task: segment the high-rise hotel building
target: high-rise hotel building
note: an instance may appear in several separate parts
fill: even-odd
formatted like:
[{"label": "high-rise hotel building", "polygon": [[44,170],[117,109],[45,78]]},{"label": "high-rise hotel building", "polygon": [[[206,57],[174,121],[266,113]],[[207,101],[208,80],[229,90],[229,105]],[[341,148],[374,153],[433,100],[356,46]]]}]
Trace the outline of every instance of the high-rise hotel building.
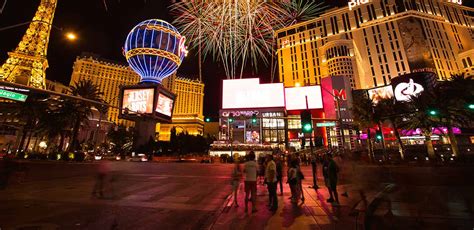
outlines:
[{"label": "high-rise hotel building", "polygon": [[410,73],[418,69],[430,69],[437,73],[439,80],[449,79],[451,75],[463,72],[474,76],[474,9],[462,5],[462,0],[348,0],[348,6],[329,10],[317,18],[276,31],[278,63],[280,81],[289,87],[299,84],[306,85],[320,84],[322,78],[330,76],[346,76],[350,82],[352,87],[358,89],[365,89],[390,84],[391,79],[402,74]]},{"label": "high-rise hotel building", "polygon": [[114,61],[105,59],[93,54],[84,54],[77,58],[73,66],[73,70],[70,82],[70,85],[74,85],[77,82],[84,79],[88,79],[98,86],[100,91],[102,92],[104,101],[113,106],[109,108],[107,116],[108,121],[129,127],[133,126],[133,122],[117,118],[119,115],[119,100],[120,86],[137,84],[140,80],[139,75],[134,72],[131,68],[121,63]]},{"label": "high-rise hotel building", "polygon": [[[73,66],[73,71],[70,83],[71,86],[82,79],[90,79],[98,86],[103,95],[104,100],[115,108],[110,107],[107,115],[108,121],[129,127],[134,125],[134,122],[117,118],[119,115],[119,102],[120,86],[125,85],[132,85],[136,84],[140,81],[140,77],[128,66],[118,62],[104,59],[92,54],[84,54],[77,58]],[[169,140],[171,127],[176,127],[178,132],[185,131],[193,135],[202,135],[204,125],[203,116],[204,84],[200,81],[177,77],[175,73],[163,81],[163,86],[172,92],[177,95],[172,119],[173,124],[157,124],[157,132],[160,140]]]},{"label": "high-rise hotel building", "polygon": [[204,131],[204,118],[203,114],[204,92],[204,84],[198,80],[194,80],[187,78],[177,77],[175,74],[163,80],[162,84],[166,88],[177,95],[172,120],[172,124],[161,124],[159,129],[160,131],[159,140],[168,141],[170,138],[171,129],[175,127],[177,132],[186,132],[192,135],[203,135]]}]

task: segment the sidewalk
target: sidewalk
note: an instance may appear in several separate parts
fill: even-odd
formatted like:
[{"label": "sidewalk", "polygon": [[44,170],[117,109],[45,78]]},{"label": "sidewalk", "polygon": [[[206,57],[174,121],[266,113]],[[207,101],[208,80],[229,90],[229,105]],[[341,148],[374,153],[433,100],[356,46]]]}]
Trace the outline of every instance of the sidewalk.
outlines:
[{"label": "sidewalk", "polygon": [[[284,192],[282,197],[278,186],[279,209],[273,214],[267,207],[268,199],[267,188],[260,184],[258,185],[257,198],[257,213],[252,214],[249,206],[249,213],[244,213],[244,183],[240,184],[238,196],[239,207],[232,206],[233,196],[230,196],[212,229],[299,229],[354,229],[358,218],[349,215],[356,200],[342,196],[340,196],[340,206],[336,207],[326,202],[328,195],[326,188],[320,183],[320,189],[316,191],[309,187],[312,180],[308,177],[303,183],[303,187],[305,198],[305,202],[297,205],[292,204],[289,199],[290,195],[290,190],[288,184],[284,184]],[[340,193],[346,190],[343,186],[339,186]]]},{"label": "sidewalk", "polygon": [[[390,174],[383,170],[366,172],[347,167],[339,179],[341,183],[338,187],[340,206],[335,207],[327,203],[328,193],[318,170],[318,181],[319,189],[315,190],[309,187],[312,183],[310,167],[304,166],[302,171],[306,177],[303,183],[304,194],[306,199],[304,204],[293,205],[289,200],[290,194],[289,186],[284,183],[284,193],[281,197],[278,188],[279,208],[274,214],[267,209],[268,195],[266,187],[258,184],[257,208],[259,212],[244,214],[244,186],[241,182],[238,197],[239,207],[232,206],[233,197],[230,196],[218,216],[211,229],[342,229],[363,229],[370,226],[374,229],[471,229],[474,225],[474,187],[468,183],[462,186],[455,184],[436,184],[436,179],[442,176],[453,178],[460,177],[458,173],[444,175],[444,171],[435,171],[419,175],[419,171],[397,172]],[[393,180],[382,180],[376,177],[386,177],[393,176]],[[346,192],[348,196],[341,196]],[[404,170],[413,170],[409,168]]]}]

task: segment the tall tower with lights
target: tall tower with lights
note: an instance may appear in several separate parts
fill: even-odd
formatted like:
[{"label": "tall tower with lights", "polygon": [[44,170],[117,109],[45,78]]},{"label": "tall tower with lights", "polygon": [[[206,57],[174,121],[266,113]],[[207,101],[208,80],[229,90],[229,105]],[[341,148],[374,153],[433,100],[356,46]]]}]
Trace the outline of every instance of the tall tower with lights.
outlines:
[{"label": "tall tower with lights", "polygon": [[57,0],[41,0],[39,7],[25,34],[17,47],[13,52],[9,52],[7,61],[0,67],[0,81],[8,81],[43,89],[45,88],[45,72],[48,67],[47,55],[47,51],[52,23],[57,5]]}]

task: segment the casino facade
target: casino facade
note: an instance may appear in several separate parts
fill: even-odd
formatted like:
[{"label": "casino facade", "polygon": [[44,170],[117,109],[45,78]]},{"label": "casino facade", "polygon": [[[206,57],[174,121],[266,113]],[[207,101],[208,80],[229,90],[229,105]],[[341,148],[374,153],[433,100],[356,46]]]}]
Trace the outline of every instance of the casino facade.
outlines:
[{"label": "casino facade", "polygon": [[287,88],[298,84],[305,85],[320,84],[322,79],[328,76],[344,76],[349,79],[352,89],[366,89],[390,85],[391,79],[401,75],[411,73],[418,69],[432,69],[437,75],[438,80],[448,80],[452,74],[463,72],[470,75],[474,74],[474,9],[462,5],[462,0],[349,0],[347,7],[337,8],[328,10],[318,18],[282,29],[276,32],[279,73],[280,81],[284,83]]}]

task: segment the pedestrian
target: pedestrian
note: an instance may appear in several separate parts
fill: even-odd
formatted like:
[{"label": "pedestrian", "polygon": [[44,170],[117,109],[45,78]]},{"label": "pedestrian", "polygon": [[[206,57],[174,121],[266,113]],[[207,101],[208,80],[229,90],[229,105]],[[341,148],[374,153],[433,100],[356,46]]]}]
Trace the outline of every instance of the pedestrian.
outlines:
[{"label": "pedestrian", "polygon": [[282,156],[278,156],[276,160],[276,164],[277,180],[277,186],[279,183],[280,189],[280,195],[283,196],[283,186],[282,182],[283,176],[283,163],[281,157]]},{"label": "pedestrian", "polygon": [[93,189],[92,194],[92,196],[97,197],[97,193],[99,194],[99,198],[103,198],[104,196],[104,186],[105,180],[110,170],[110,167],[108,161],[104,160],[101,160],[97,166],[97,173],[96,182]]},{"label": "pedestrian", "polygon": [[337,188],[337,184],[338,178],[339,168],[336,162],[332,159],[332,155],[329,153],[325,155],[325,161],[323,165],[323,173],[325,180],[326,185],[328,188],[330,198],[326,201],[335,205],[339,205],[339,202]]},{"label": "pedestrian", "polygon": [[242,174],[240,164],[238,159],[236,159],[235,162],[234,167],[232,171],[231,178],[232,178],[231,182],[234,196],[234,199],[233,204],[237,207],[239,207],[237,200],[238,190]]},{"label": "pedestrian", "polygon": [[315,154],[314,153],[311,157],[312,177],[313,175],[313,187],[314,189],[318,189],[319,188],[317,184],[317,158]]},{"label": "pedestrian", "polygon": [[290,166],[288,170],[287,181],[288,185],[289,183],[291,194],[291,202],[293,203],[297,203],[299,198],[299,192],[298,194],[299,189],[298,180],[298,169],[297,162],[296,160],[292,160],[290,163]]},{"label": "pedestrian", "polygon": [[274,212],[278,209],[278,205],[277,192],[276,193],[277,187],[277,173],[276,164],[273,159],[273,155],[268,154],[266,158],[265,180],[267,184],[267,188],[269,193],[269,209]]},{"label": "pedestrian", "polygon": [[250,151],[247,157],[247,161],[244,165],[245,180],[244,184],[245,188],[245,211],[247,214],[248,210],[248,202],[251,197],[252,207],[252,213],[253,213],[257,212],[256,205],[256,199],[257,183],[256,185],[257,177],[257,170],[258,166],[256,162],[255,161],[255,153],[252,151]]},{"label": "pedestrian", "polygon": [[302,180],[304,180],[304,174],[302,173],[300,161],[301,160],[297,161],[297,173],[298,187],[301,197],[302,202],[304,203],[305,200],[304,193],[302,185]]},{"label": "pedestrian", "polygon": [[258,160],[258,177],[259,183],[263,185],[264,184],[265,184],[264,176],[265,172],[265,158],[261,157],[258,157],[257,162]]}]

